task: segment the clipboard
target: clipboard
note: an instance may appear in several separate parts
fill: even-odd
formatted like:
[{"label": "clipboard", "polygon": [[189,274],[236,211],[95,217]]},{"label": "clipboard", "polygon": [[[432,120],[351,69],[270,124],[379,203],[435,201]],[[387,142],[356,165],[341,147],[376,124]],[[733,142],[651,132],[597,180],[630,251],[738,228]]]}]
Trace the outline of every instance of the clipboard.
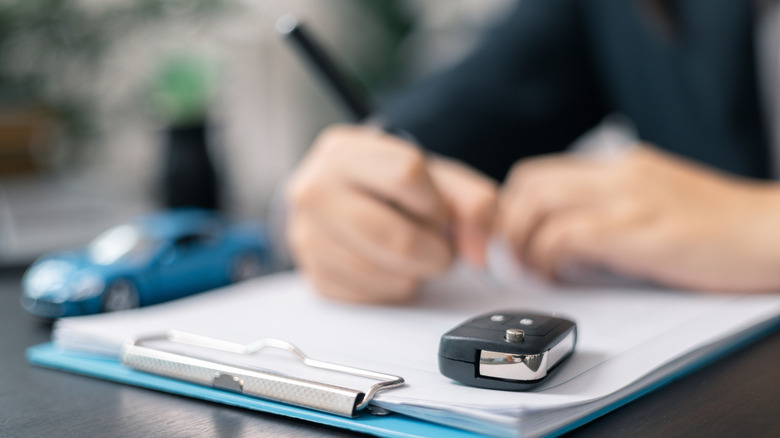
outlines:
[{"label": "clipboard", "polygon": [[[29,347],[26,351],[26,357],[29,363],[39,366],[168,393],[297,419],[386,438],[422,438],[427,437],[464,438],[490,438],[491,436],[429,422],[397,413],[385,416],[365,413],[351,417],[329,413],[218,389],[135,370],[124,365],[119,360],[101,355],[80,352],[64,351],[51,342]],[[548,436],[555,437],[568,433],[639,398],[717,361],[779,329],[780,317],[758,326],[728,344],[709,352],[678,371],[561,428]]]},{"label": "clipboard", "polygon": [[64,351],[50,342],[28,348],[26,354],[28,362],[35,365],[159,391],[288,417],[303,420],[382,437],[397,438],[431,437],[474,438],[488,436],[429,422],[394,413],[384,416],[364,412],[352,417],[324,412],[233,392],[139,371],[123,365],[119,360],[100,355],[80,352]]},{"label": "clipboard", "polygon": [[[476,312],[495,305],[489,299],[506,301],[506,297],[474,297],[458,276],[428,286],[426,300],[413,310],[405,308],[368,308],[314,299],[298,275],[288,274],[274,276],[155,308],[60,321],[53,336],[57,344],[45,344],[28,349],[28,361],[32,364],[205,400],[272,413],[379,436],[398,437],[435,436],[474,437],[479,433],[493,436],[524,435],[560,435],[613,410],[777,328],[780,311],[780,297],[704,297],[659,291],[559,290],[554,294],[536,295],[537,305],[544,301],[547,308],[579,310],[578,319],[590,334],[601,330],[601,335],[582,340],[581,353],[608,347],[615,351],[608,360],[571,362],[559,377],[562,383],[551,390],[583,398],[581,404],[558,411],[556,405],[546,411],[525,409],[529,400],[549,400],[544,390],[520,396],[453,385],[431,371],[435,362],[428,358],[442,332],[464,319],[456,312]],[[409,385],[383,393],[377,404],[394,412],[391,416],[381,417],[363,413],[351,418],[251,397],[231,391],[229,382],[218,389],[136,371],[121,364],[119,354],[124,340],[163,332],[172,326],[217,337],[251,342],[250,332],[292,340],[319,358],[402,375]],[[591,305],[594,301],[609,303],[645,316],[632,328],[642,339],[609,338],[613,326],[624,319],[626,313]],[[358,337],[349,337],[353,327],[364,327],[368,324],[395,330],[383,343],[368,346]],[[494,406],[503,399],[500,412],[467,410],[460,405],[445,413],[439,400],[467,400],[475,406],[482,399]],[[599,388],[599,396],[579,395],[579,387],[594,388],[593,384],[610,384],[608,389]],[[489,413],[484,421],[467,423],[470,412]],[[328,324],[319,324],[314,337],[309,326],[299,321],[316,322],[327,316]],[[666,315],[668,330],[657,331],[657,321]],[[405,356],[420,360],[412,366],[398,365]],[[513,411],[508,411],[519,397],[525,404]],[[230,320],[222,321],[213,315],[228,315]],[[291,375],[291,367],[275,368]],[[616,383],[620,373],[629,374]],[[498,422],[507,417],[514,423]],[[620,350],[614,343],[623,339]],[[221,353],[209,357],[223,359]],[[340,342],[323,343],[322,339]],[[543,421],[544,430],[536,425]]]}]

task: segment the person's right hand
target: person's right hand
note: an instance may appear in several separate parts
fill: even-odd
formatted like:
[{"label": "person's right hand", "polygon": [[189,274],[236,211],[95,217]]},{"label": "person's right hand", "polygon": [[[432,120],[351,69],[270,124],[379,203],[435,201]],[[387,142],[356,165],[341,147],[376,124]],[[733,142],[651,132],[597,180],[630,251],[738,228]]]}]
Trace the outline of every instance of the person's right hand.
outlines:
[{"label": "person's right hand", "polygon": [[288,222],[287,235],[296,262],[318,291],[329,297],[361,302],[403,302],[414,296],[421,280],[444,271],[458,254],[475,265],[485,264],[485,246],[493,221],[497,200],[496,183],[455,161],[427,157],[413,144],[371,128],[352,126],[336,126],[328,129],[319,136],[310,152],[294,174],[287,193],[291,216]]}]

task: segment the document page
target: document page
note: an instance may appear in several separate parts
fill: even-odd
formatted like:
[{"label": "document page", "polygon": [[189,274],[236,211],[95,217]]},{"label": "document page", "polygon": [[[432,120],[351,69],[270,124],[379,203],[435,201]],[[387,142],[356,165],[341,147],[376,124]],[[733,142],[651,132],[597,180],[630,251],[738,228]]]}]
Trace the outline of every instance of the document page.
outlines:
[{"label": "document page", "polygon": [[[374,400],[377,405],[418,418],[490,434],[528,436],[549,433],[691,365],[726,343],[734,343],[753,329],[780,316],[780,296],[721,295],[644,288],[608,287],[553,287],[526,278],[508,287],[492,287],[464,269],[458,269],[428,284],[417,301],[397,306],[375,306],[334,301],[319,296],[299,273],[291,272],[265,277],[166,304],[119,313],[62,319],[55,324],[54,340],[61,348],[100,353],[117,357],[126,339],[158,334],[174,329],[247,344],[266,337],[289,341],[315,359],[402,376],[407,381],[403,387],[379,393]],[[526,310],[561,315],[578,323],[578,339],[574,355],[546,383],[530,392],[509,392],[466,387],[438,374],[437,352],[440,336],[465,320],[489,311]],[[253,362],[250,366],[295,374],[312,372],[276,354],[233,360]]]}]

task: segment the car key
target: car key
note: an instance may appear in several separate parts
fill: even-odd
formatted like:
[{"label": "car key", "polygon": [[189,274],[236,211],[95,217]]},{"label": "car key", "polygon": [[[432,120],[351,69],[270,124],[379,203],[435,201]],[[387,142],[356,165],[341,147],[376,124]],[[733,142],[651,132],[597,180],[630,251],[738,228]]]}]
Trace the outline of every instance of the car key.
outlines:
[{"label": "car key", "polygon": [[542,383],[574,350],[577,334],[575,323],[567,319],[536,313],[520,311],[499,311],[485,314],[467,321],[444,334],[441,339],[438,358],[440,372],[445,376],[466,385],[492,389],[521,391],[530,389]]}]

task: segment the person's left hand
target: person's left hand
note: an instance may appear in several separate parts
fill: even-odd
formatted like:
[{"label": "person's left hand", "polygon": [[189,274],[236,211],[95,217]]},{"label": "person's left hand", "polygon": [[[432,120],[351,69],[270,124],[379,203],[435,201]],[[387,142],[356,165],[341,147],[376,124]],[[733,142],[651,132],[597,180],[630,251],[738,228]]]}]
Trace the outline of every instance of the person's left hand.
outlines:
[{"label": "person's left hand", "polygon": [[498,231],[505,236],[522,263],[553,279],[561,267],[570,262],[599,266],[619,273],[673,287],[719,291],[780,291],[780,185],[737,178],[697,165],[647,146],[637,146],[618,158],[600,160],[572,155],[553,155],[522,161],[514,166],[501,195]]}]

